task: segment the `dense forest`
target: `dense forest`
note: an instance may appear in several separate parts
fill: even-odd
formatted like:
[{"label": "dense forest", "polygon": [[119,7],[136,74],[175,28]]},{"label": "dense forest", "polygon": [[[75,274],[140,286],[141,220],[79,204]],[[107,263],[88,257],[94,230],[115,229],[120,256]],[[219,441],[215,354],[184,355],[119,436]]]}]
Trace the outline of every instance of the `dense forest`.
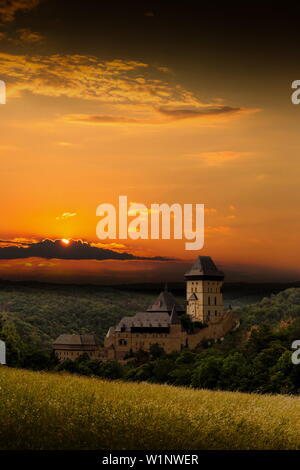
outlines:
[{"label": "dense forest", "polygon": [[300,366],[293,365],[291,359],[291,345],[294,340],[300,339],[300,288],[290,288],[262,299],[258,302],[244,305],[233,310],[240,317],[241,324],[239,329],[227,335],[223,341],[206,340],[201,343],[195,351],[185,349],[180,352],[167,355],[158,345],[153,345],[149,353],[142,351],[130,357],[128,363],[123,365],[113,361],[105,363],[90,360],[84,355],[74,362],[68,361],[62,364],[58,364],[49,347],[52,340],[61,333],[86,333],[95,332],[100,340],[109,326],[125,315],[129,315],[145,308],[155,296],[152,292],[136,292],[106,288],[91,289],[87,287],[75,288],[55,287],[44,290],[37,287],[22,287],[8,286],[0,291],[1,312],[0,317],[0,338],[6,341],[9,365],[37,370],[57,370],[112,379],[121,379],[133,381],[144,381],[202,388],[264,393],[287,393],[298,394],[300,390]]}]

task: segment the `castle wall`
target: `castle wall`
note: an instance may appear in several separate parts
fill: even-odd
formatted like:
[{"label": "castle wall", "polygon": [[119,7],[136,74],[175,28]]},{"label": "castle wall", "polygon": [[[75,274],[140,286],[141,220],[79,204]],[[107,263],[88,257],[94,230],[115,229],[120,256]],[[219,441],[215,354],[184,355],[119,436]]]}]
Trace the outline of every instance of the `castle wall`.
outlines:
[{"label": "castle wall", "polygon": [[188,347],[191,349],[195,349],[202,340],[207,339],[219,339],[224,337],[227,333],[233,329],[238,326],[238,320],[234,316],[231,311],[226,311],[215,321],[210,323],[209,326],[200,330],[196,333],[188,335]]},{"label": "castle wall", "polygon": [[75,360],[79,357],[84,354],[88,354],[89,358],[97,360],[100,359],[101,354],[101,350],[98,348],[99,349],[84,348],[80,349],[76,346],[68,345],[69,346],[56,347],[54,350],[56,356],[59,361],[59,362],[63,362],[67,360]]},{"label": "castle wall", "polygon": [[203,339],[216,339],[223,338],[228,332],[232,330],[238,325],[238,321],[234,316],[231,311],[223,311],[221,315],[213,321],[206,327],[193,334],[189,334],[182,330],[181,325],[171,325],[170,333],[160,334],[150,334],[123,332],[116,332],[105,340],[104,347],[107,360],[124,360],[125,356],[130,350],[135,353],[142,349],[143,350],[149,352],[151,345],[158,343],[164,350],[168,354],[176,351],[180,351],[183,347],[187,347],[191,349],[195,349]]},{"label": "castle wall", "polygon": [[135,353],[142,349],[143,350],[149,352],[151,345],[155,344],[159,344],[164,350],[168,354],[174,351],[180,351],[182,347],[186,345],[186,341],[187,333],[181,329],[181,325],[171,325],[169,333],[142,333],[120,332],[115,332],[110,336],[105,339],[104,347],[107,352],[107,357],[113,359],[122,360],[130,350]]}]

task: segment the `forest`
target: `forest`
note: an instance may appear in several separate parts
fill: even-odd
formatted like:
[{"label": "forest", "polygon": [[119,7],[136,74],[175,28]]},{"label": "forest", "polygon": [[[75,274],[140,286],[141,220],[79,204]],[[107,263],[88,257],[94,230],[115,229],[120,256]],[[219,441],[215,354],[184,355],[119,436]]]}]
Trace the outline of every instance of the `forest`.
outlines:
[{"label": "forest", "polygon": [[96,332],[100,340],[109,326],[125,314],[130,315],[147,306],[153,298],[152,293],[119,291],[116,296],[114,289],[104,288],[95,290],[86,288],[70,290],[58,290],[54,288],[46,291],[35,289],[17,289],[13,286],[1,290],[0,338],[7,342],[7,358],[9,366],[38,370],[66,371],[77,374],[112,379],[121,379],[126,381],[159,383],[205,389],[263,393],[279,393],[298,394],[300,390],[300,365],[294,365],[291,360],[293,341],[300,339],[300,288],[290,288],[263,298],[258,302],[234,308],[235,315],[239,316],[241,324],[239,329],[227,335],[223,341],[205,340],[193,351],[187,349],[167,355],[158,345],[154,344],[149,352],[141,350],[135,354],[130,354],[126,364],[120,364],[114,361],[105,362],[93,361],[84,355],[73,362],[68,360],[59,365],[50,348],[51,341],[60,333],[85,333]]}]

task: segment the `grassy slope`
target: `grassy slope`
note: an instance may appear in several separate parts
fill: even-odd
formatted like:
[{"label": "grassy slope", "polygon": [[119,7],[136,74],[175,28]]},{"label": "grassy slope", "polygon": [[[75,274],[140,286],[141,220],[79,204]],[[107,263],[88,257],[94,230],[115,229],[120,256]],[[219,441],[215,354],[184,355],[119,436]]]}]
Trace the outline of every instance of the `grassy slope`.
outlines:
[{"label": "grassy slope", "polygon": [[0,372],[0,449],[175,449],[300,449],[300,398],[285,396],[266,396],[226,392],[215,392],[203,390],[195,390],[158,385],[110,382],[94,379],[55,374],[39,373],[1,367]]}]

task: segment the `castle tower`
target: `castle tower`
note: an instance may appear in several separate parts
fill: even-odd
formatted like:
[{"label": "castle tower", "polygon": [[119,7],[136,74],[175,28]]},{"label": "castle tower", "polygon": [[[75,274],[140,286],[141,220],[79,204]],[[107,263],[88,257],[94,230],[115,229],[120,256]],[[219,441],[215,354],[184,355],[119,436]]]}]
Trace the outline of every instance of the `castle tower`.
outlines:
[{"label": "castle tower", "polygon": [[206,323],[218,318],[222,313],[224,308],[223,303],[222,286],[224,278],[223,272],[219,270],[213,261],[209,256],[199,256],[198,258],[190,270],[185,273],[186,285],[187,314],[188,314],[192,317],[193,321],[200,321]]}]

